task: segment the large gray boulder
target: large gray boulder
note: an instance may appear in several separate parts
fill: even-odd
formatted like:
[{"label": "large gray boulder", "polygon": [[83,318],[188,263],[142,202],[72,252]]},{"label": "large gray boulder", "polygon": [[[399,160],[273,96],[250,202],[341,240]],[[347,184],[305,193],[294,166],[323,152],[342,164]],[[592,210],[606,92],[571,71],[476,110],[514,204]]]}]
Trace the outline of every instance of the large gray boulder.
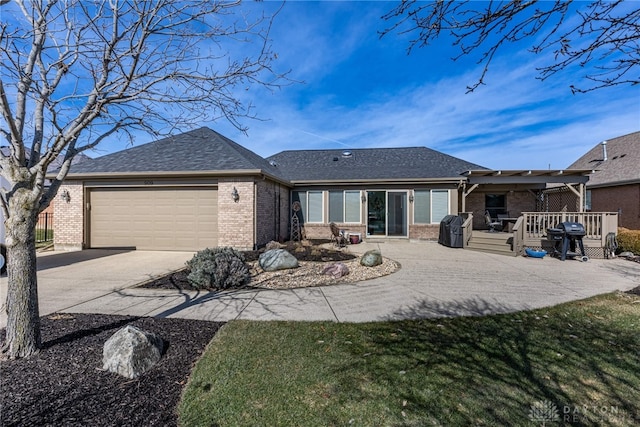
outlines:
[{"label": "large gray boulder", "polygon": [[134,326],[127,325],[111,336],[105,343],[103,347],[103,369],[113,372],[128,378],[134,378],[138,377],[147,371],[157,363],[162,357],[163,342],[161,338],[152,333],[144,331]]},{"label": "large gray boulder", "polygon": [[369,267],[373,267],[382,264],[383,261],[382,256],[380,251],[376,250],[372,250],[365,252],[362,256],[360,260],[361,265]]},{"label": "large gray boulder", "polygon": [[298,261],[296,258],[284,249],[271,249],[273,250],[268,250],[261,254],[258,261],[261,268],[265,271],[274,271],[286,269],[296,268],[299,266]]}]

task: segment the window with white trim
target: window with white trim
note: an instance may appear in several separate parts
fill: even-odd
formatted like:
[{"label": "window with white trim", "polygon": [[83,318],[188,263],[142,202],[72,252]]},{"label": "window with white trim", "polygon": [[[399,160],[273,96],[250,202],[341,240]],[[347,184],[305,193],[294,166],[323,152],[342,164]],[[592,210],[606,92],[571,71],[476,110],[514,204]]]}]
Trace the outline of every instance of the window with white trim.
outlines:
[{"label": "window with white trim", "polygon": [[360,191],[356,190],[340,190],[338,191],[329,191],[329,222],[346,223],[361,223]]},{"label": "window with white trim", "polygon": [[429,224],[438,223],[447,215],[449,215],[449,190],[414,190],[414,224]]},{"label": "window with white trim", "polygon": [[300,202],[301,209],[298,213],[298,217],[302,223],[323,223],[323,191],[294,191],[292,194],[292,198],[294,202],[296,201]]}]

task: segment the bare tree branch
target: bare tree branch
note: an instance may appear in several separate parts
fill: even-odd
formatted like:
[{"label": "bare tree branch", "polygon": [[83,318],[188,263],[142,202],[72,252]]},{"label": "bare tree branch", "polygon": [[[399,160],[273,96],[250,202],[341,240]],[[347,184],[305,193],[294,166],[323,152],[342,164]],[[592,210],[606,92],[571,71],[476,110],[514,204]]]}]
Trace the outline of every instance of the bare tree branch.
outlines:
[{"label": "bare tree branch", "polygon": [[[50,204],[78,154],[96,147],[113,137],[132,139],[134,132],[142,131],[159,136],[177,128],[184,130],[223,117],[242,131],[246,130],[243,119],[254,117],[251,103],[242,101],[247,88],[256,86],[273,90],[289,82],[287,72],[279,73],[273,67],[276,56],[272,51],[269,36],[273,16],[249,16],[240,1],[208,0],[108,0],[84,1],[0,0],[2,19],[0,23],[0,131],[11,149],[0,154],[0,173],[3,179],[0,202],[6,224],[9,265],[6,350],[11,357],[26,356],[36,351],[39,343],[34,231],[36,215]],[[61,158],[63,163],[47,187],[46,179],[50,165]]]},{"label": "bare tree branch", "polygon": [[467,90],[472,91],[483,83],[492,62],[506,44],[531,39],[531,52],[538,54],[552,52],[554,58],[550,64],[537,69],[540,79],[544,80],[557,73],[577,65],[585,73],[581,79],[587,83],[574,82],[570,87],[573,92],[586,92],[617,85],[637,85],[640,81],[640,76],[637,71],[640,65],[640,8],[633,4],[618,0],[613,1],[597,0],[585,5],[579,2],[558,0],[552,1],[492,1],[488,2],[452,1],[419,2],[414,0],[408,0],[401,3],[382,17],[392,25],[381,32],[381,37],[393,32],[414,35],[408,46],[409,54],[415,48],[425,47],[445,36],[451,37],[453,45],[459,47],[459,53],[453,60],[473,54],[478,55],[477,63],[483,66],[477,82],[469,86]]}]

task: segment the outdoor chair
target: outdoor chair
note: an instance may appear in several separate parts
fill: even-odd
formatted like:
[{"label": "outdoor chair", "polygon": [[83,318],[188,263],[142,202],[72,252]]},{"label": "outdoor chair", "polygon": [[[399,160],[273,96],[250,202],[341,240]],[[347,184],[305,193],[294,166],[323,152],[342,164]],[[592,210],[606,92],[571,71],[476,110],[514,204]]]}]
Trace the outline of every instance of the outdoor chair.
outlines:
[{"label": "outdoor chair", "polygon": [[502,231],[503,227],[501,221],[493,221],[490,215],[489,211],[485,211],[485,223],[489,229],[489,233],[490,232]]},{"label": "outdoor chair", "polygon": [[345,247],[348,242],[346,237],[340,230],[336,224],[332,222],[332,223],[328,224],[330,225],[331,233],[332,233],[331,240],[332,241],[339,247]]}]

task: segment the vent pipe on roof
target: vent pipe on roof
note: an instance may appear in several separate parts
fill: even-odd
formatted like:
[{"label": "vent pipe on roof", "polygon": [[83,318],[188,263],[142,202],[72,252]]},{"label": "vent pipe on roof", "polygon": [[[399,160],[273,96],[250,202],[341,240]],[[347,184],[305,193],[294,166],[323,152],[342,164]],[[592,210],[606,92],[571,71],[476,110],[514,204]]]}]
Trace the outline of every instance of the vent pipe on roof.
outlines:
[{"label": "vent pipe on roof", "polygon": [[607,152],[606,148],[607,142],[606,140],[602,142],[603,156],[603,161],[606,161],[607,159]]}]

